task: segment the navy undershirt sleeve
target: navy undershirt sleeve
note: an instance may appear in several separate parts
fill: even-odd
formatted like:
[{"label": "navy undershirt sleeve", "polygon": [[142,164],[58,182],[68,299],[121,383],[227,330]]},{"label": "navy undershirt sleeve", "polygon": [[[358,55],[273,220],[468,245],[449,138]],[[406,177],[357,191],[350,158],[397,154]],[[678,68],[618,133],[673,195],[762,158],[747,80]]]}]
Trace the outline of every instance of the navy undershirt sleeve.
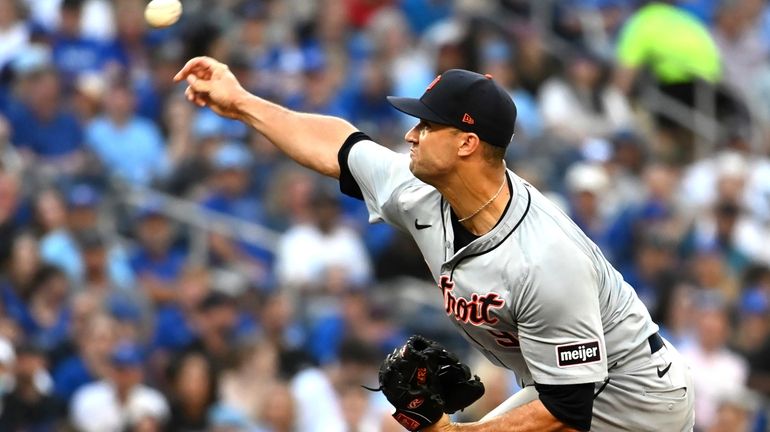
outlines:
[{"label": "navy undershirt sleeve", "polygon": [[581,431],[588,431],[591,427],[594,392],[595,387],[594,383],[590,383],[566,385],[548,385],[534,383],[539,395],[539,399],[552,415],[557,419],[566,425]]},{"label": "navy undershirt sleeve", "polygon": [[350,170],[348,163],[348,156],[350,151],[355,144],[361,141],[367,140],[371,141],[371,138],[365,134],[359,131],[358,131],[351,134],[345,141],[338,152],[338,161],[340,168],[340,174],[339,178],[340,190],[344,194],[360,200],[364,199],[362,192]]}]

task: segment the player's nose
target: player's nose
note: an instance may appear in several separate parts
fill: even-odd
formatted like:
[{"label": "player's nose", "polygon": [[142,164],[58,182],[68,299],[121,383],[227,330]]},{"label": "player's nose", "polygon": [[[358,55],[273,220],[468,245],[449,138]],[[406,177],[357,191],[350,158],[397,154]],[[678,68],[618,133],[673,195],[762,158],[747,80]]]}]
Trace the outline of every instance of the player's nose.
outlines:
[{"label": "player's nose", "polygon": [[419,124],[417,124],[407,131],[405,135],[405,140],[406,142],[411,144],[415,144],[418,142],[419,134],[418,128]]}]

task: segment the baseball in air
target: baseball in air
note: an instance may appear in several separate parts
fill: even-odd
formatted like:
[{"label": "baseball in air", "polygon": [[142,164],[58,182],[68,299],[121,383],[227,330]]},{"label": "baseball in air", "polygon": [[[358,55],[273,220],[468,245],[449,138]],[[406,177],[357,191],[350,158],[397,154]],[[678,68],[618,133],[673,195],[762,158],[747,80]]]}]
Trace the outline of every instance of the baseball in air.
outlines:
[{"label": "baseball in air", "polygon": [[152,0],[147,5],[145,9],[145,19],[152,27],[164,27],[169,26],[177,22],[182,12],[182,3],[178,0]]}]

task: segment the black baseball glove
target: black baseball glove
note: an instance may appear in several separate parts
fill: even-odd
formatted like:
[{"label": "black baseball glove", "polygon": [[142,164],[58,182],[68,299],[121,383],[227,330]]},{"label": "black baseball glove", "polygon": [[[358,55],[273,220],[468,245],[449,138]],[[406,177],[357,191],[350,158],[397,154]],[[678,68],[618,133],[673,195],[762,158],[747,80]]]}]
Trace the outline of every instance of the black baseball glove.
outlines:
[{"label": "black baseball glove", "polygon": [[478,376],[471,376],[468,366],[464,364],[452,353],[436,342],[428,340],[416,334],[410,338],[405,345],[397,349],[382,362],[379,372],[379,380],[380,388],[388,400],[396,409],[393,417],[402,425],[410,431],[416,431],[437,422],[444,413],[451,414],[468,406],[480,398],[484,393],[484,386]]}]

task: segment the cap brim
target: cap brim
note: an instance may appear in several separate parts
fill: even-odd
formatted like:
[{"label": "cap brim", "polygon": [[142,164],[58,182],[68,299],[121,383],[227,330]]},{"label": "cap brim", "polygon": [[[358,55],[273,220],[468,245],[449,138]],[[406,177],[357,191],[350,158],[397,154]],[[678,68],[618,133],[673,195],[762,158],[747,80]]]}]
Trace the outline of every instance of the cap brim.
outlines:
[{"label": "cap brim", "polygon": [[438,115],[425,105],[420,99],[403,97],[387,96],[387,101],[396,109],[408,115],[424,120],[441,124],[449,124],[447,121]]}]

